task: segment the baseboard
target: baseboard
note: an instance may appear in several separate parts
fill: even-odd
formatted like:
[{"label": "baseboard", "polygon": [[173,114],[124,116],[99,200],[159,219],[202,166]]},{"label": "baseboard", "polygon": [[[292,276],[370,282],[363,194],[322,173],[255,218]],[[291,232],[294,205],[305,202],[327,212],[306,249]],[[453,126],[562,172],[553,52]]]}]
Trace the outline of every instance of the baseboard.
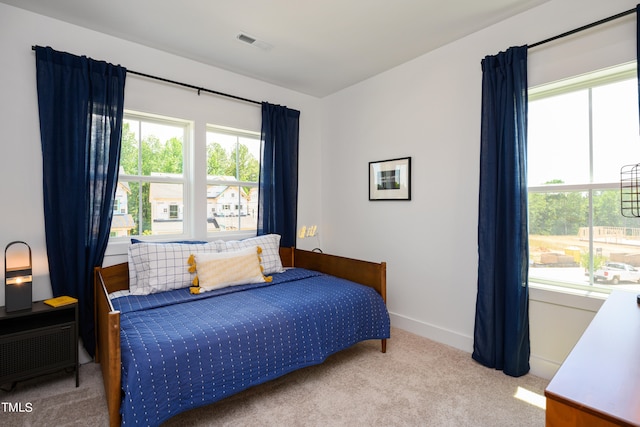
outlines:
[{"label": "baseboard", "polygon": [[473,338],[454,331],[448,330],[435,325],[430,324],[395,313],[390,312],[391,323],[393,327],[399,328],[415,334],[450,346],[470,353],[473,351]]},{"label": "baseboard", "polygon": [[[473,352],[473,337],[464,335],[438,326],[414,319],[395,313],[390,312],[391,325],[398,328],[467,352],[470,354]],[[560,367],[560,363],[542,358],[533,354],[530,357],[530,373],[536,376],[546,379],[551,379]]]},{"label": "baseboard", "polygon": [[549,360],[532,354],[530,357],[530,373],[534,375],[548,380],[552,379],[555,374],[561,366],[561,363]]}]

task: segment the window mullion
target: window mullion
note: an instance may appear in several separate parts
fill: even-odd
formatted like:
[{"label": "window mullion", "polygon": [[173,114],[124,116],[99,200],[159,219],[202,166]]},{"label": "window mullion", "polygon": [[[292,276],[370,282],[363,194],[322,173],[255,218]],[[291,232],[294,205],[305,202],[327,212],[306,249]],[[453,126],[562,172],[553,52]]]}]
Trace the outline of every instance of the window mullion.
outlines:
[{"label": "window mullion", "polygon": [[236,173],[236,179],[240,181],[240,174],[239,155],[239,145],[240,147],[239,141],[240,137],[236,137],[235,157]]},{"label": "window mullion", "polygon": [[138,183],[138,235],[143,235],[144,222],[143,221],[144,216],[143,195],[143,182],[139,180]]},{"label": "window mullion", "polygon": [[[593,213],[593,188],[590,188],[588,192],[588,204],[589,208],[588,215],[588,220],[589,238],[588,242],[589,252],[589,284],[593,286],[594,284],[594,242]],[[589,178],[590,184],[593,184],[594,170],[594,160],[593,156],[594,152],[593,142],[593,93],[592,88],[589,88],[588,93],[588,98],[589,102],[588,109],[588,121],[589,127],[588,131],[589,145]]]}]

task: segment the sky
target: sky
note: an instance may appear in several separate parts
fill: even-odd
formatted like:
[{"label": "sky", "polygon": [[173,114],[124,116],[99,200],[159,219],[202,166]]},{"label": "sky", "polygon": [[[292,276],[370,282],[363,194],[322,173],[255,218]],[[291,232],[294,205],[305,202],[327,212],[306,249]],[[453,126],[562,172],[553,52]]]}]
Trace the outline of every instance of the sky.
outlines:
[{"label": "sky", "polygon": [[[528,116],[528,174],[529,186],[537,186],[552,180],[561,180],[566,184],[590,183],[589,143],[590,139],[589,122],[589,91],[584,89],[579,91],[554,96],[530,102]],[[591,97],[593,124],[591,131],[593,143],[593,182],[604,182],[619,183],[621,166],[640,163],[640,146],[638,100],[638,88],[636,79],[632,79],[593,88]]]}]

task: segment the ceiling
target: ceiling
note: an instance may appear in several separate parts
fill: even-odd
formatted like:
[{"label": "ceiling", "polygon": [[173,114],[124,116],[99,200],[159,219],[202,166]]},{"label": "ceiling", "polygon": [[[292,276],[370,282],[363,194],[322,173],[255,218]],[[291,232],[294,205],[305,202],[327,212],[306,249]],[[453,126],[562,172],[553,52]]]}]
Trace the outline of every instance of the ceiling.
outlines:
[{"label": "ceiling", "polygon": [[[432,50],[543,3],[547,0],[238,0],[0,0],[4,3],[224,69],[317,97],[323,97],[408,61]],[[240,33],[256,40],[253,44],[244,43],[237,38]],[[139,70],[156,74],[155,70]]]}]

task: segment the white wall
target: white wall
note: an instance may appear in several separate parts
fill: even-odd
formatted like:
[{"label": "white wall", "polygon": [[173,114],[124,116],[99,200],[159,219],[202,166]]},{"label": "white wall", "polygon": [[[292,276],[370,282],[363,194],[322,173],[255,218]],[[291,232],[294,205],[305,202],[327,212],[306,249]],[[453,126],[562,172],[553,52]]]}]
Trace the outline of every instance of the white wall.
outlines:
[{"label": "white wall", "polygon": [[[51,46],[55,49],[123,65],[130,69],[251,99],[283,105],[300,110],[300,168],[303,172],[300,177],[299,218],[301,223],[320,224],[320,164],[316,161],[320,156],[320,101],[315,98],[209,66],[9,6],[0,3],[0,49],[3,53],[0,68],[0,127],[2,134],[0,141],[0,198],[4,206],[0,220],[0,248],[15,240],[25,240],[33,250],[34,282],[33,291],[34,301],[51,297],[45,242],[42,191],[42,169],[35,73],[35,55],[31,45]],[[129,74],[126,81],[125,108],[193,120],[196,145],[196,159],[204,159],[204,127],[206,123],[260,131],[260,106],[205,94],[198,96],[196,92],[146,79]],[[199,227],[191,232],[198,238],[205,238],[206,210],[205,199],[201,198],[202,205],[193,214]],[[126,260],[124,245],[109,248],[105,265]],[[205,194],[206,188],[194,188],[195,193]],[[197,162],[193,167],[201,170],[206,166]],[[0,294],[0,306],[4,305],[4,290]],[[305,248],[306,239],[299,245]]]},{"label": "white wall", "polygon": [[[472,352],[477,276],[477,223],[481,90],[481,59],[516,45],[530,44],[635,7],[633,1],[553,0],[537,8],[495,25],[323,99],[323,207],[323,237],[326,251],[388,262],[388,305],[395,325]],[[529,84],[538,84],[635,59],[635,14],[584,34],[533,49],[529,55]],[[532,372],[550,378],[564,359],[590,321],[603,300],[576,296],[565,296],[534,289],[531,293]],[[368,202],[368,161],[412,156],[412,200],[408,202]]]}]

